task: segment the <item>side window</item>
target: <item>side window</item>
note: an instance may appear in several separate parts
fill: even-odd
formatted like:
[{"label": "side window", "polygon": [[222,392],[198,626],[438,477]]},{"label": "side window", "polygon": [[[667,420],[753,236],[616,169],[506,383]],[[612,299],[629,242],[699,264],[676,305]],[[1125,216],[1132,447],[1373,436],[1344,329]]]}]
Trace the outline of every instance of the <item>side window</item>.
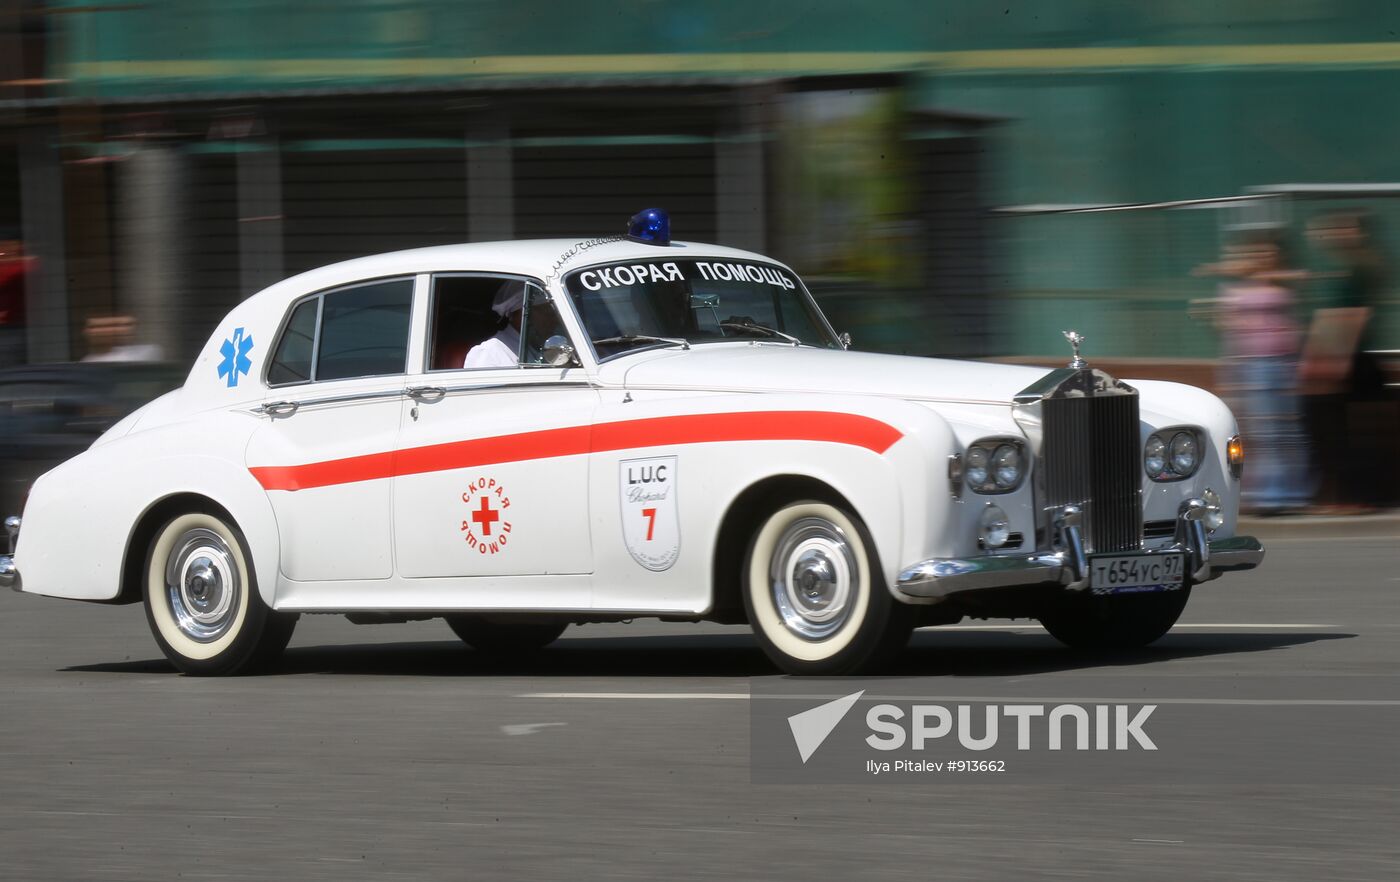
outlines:
[{"label": "side window", "polygon": [[553,335],[568,335],[556,307],[545,292],[531,285],[525,309],[524,322],[524,345],[522,361],[527,364],[544,364],[543,349],[546,342]]},{"label": "side window", "polygon": [[398,279],[340,289],[309,298],[295,307],[279,340],[268,368],[267,381],[270,386],[359,377],[402,374],[406,369],[413,285],[413,279]]},{"label": "side window", "polygon": [[312,298],[298,305],[289,320],[269,366],[267,377],[270,386],[309,381],[312,375],[315,331],[320,298]]},{"label": "side window", "polygon": [[442,275],[434,277],[427,370],[496,369],[515,367],[520,364],[526,300],[540,290],[534,283],[519,278],[485,275]]},{"label": "side window", "polygon": [[317,381],[357,377],[404,373],[406,366],[413,284],[411,278],[364,285],[324,294],[315,375]]}]

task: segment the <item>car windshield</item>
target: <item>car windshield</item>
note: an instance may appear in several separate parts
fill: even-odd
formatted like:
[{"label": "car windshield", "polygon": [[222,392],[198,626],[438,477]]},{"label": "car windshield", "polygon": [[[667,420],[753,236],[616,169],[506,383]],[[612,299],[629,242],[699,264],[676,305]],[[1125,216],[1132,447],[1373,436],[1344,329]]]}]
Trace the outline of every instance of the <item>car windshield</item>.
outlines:
[{"label": "car windshield", "polygon": [[748,261],[687,259],[636,261],[594,267],[574,272],[564,282],[601,360],[638,348],[740,340],[837,348],[841,347],[796,277],[784,268]]}]

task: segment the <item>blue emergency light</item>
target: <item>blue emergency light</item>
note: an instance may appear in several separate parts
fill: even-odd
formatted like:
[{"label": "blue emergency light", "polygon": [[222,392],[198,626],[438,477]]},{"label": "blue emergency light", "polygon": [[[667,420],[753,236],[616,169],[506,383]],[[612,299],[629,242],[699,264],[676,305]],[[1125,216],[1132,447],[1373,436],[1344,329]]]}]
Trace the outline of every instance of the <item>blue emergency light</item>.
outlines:
[{"label": "blue emergency light", "polygon": [[628,222],[627,238],[632,241],[662,246],[670,245],[670,224],[668,215],[663,209],[651,208],[637,213]]}]

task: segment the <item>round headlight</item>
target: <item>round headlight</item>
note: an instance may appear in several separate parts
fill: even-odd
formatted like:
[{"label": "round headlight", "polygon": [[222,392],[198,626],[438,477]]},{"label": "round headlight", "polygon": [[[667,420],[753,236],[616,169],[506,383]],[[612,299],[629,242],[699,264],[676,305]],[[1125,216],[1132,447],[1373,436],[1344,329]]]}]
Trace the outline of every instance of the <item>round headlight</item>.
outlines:
[{"label": "round headlight", "polygon": [[1150,477],[1155,478],[1159,477],[1165,469],[1166,463],[1166,444],[1158,435],[1152,435],[1147,442],[1144,455],[1144,467]]},{"label": "round headlight", "polygon": [[1000,488],[1012,488],[1019,482],[1021,475],[1020,453],[1014,445],[1004,444],[997,448],[992,458],[993,472],[996,483]]},{"label": "round headlight", "polygon": [[1171,439],[1170,452],[1172,469],[1179,475],[1187,476],[1193,473],[1198,463],[1197,443],[1194,434],[1187,432],[1179,432]]},{"label": "round headlight", "polygon": [[1009,521],[1004,511],[997,506],[989,504],[983,511],[979,519],[979,535],[986,548],[998,548],[1006,544],[1009,538]]},{"label": "round headlight", "polygon": [[973,446],[968,449],[965,461],[964,474],[967,481],[974,489],[980,489],[988,483],[988,466],[989,456],[987,451],[980,447]]},{"label": "round headlight", "polygon": [[1224,525],[1224,514],[1220,497],[1213,489],[1207,488],[1201,496],[1206,505],[1206,515],[1204,519],[1205,526],[1209,532],[1214,532]]}]

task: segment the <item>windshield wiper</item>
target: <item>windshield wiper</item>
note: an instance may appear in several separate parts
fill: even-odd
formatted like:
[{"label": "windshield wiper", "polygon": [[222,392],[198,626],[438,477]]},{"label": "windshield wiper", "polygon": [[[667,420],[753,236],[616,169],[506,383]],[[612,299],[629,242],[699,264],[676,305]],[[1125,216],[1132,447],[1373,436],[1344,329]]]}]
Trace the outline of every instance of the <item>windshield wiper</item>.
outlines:
[{"label": "windshield wiper", "polygon": [[718,325],[723,328],[732,328],[761,331],[782,339],[796,346],[802,345],[802,341],[798,338],[768,326],[752,321],[721,321]]},{"label": "windshield wiper", "polygon": [[595,345],[601,344],[618,343],[649,342],[672,344],[688,350],[690,346],[689,342],[683,338],[663,337],[641,334],[631,334],[592,340]]}]

